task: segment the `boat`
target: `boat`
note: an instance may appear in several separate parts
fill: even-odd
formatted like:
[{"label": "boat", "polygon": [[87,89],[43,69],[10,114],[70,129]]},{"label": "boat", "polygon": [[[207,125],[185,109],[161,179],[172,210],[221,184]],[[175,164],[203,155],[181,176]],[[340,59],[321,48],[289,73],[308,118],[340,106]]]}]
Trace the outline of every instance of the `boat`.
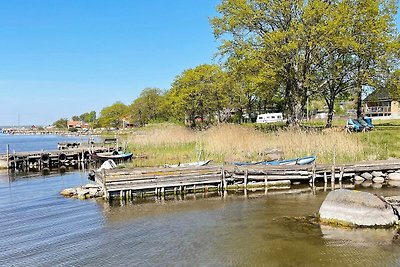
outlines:
[{"label": "boat", "polygon": [[106,161],[110,159],[112,160],[123,161],[129,160],[133,157],[133,153],[124,153],[116,151],[112,151],[114,152],[95,153],[93,153],[92,152],[91,157],[93,160],[102,161]]},{"label": "boat", "polygon": [[168,168],[185,167],[190,167],[203,166],[208,164],[211,160],[207,160],[205,161],[201,161],[186,163],[180,163],[171,165],[169,164],[165,164],[164,167]]},{"label": "boat", "polygon": [[316,156],[306,156],[308,157],[303,157],[291,159],[282,160],[272,161],[249,162],[234,162],[233,164],[238,166],[253,165],[305,165],[313,163],[316,159]]}]

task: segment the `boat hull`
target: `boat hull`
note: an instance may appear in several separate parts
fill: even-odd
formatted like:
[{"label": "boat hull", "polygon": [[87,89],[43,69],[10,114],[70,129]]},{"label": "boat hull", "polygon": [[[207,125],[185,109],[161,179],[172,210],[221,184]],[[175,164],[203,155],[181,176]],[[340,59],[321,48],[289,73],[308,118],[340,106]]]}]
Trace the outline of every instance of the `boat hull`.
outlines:
[{"label": "boat hull", "polygon": [[306,157],[298,158],[285,160],[273,161],[264,161],[252,163],[244,162],[236,162],[232,164],[239,166],[252,165],[305,165],[313,163],[316,159],[316,157],[314,156],[310,156]]}]

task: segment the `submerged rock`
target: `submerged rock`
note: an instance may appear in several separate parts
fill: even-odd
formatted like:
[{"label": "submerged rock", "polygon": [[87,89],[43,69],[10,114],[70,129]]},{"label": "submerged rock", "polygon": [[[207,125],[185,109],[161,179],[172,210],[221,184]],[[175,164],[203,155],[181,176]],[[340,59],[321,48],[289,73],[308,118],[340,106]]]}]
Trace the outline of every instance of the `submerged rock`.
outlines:
[{"label": "submerged rock", "polygon": [[366,179],[367,180],[372,180],[373,176],[372,174],[365,172],[366,173],[362,173],[361,176],[362,177]]},{"label": "submerged rock", "polygon": [[389,180],[400,181],[400,173],[394,172],[396,173],[390,173],[388,176],[388,178]]},{"label": "submerged rock", "polygon": [[374,171],[370,174],[375,177],[379,177],[384,176],[383,172],[379,171]]},{"label": "submerged rock", "polygon": [[373,180],[374,183],[379,183],[380,184],[384,182],[386,180],[382,177],[378,176],[379,177],[374,177]]},{"label": "submerged rock", "polygon": [[365,179],[363,177],[356,175],[354,178],[355,181],[364,181]]},{"label": "submerged rock", "polygon": [[76,195],[76,193],[77,193],[75,188],[67,188],[60,192],[60,194],[66,197],[72,197]]},{"label": "submerged rock", "polygon": [[343,189],[341,189],[330,192],[322,204],[319,212],[321,221],[330,224],[338,224],[348,226],[367,226],[371,227],[376,226],[389,226],[395,224],[399,220],[396,209],[382,198],[370,193]]}]

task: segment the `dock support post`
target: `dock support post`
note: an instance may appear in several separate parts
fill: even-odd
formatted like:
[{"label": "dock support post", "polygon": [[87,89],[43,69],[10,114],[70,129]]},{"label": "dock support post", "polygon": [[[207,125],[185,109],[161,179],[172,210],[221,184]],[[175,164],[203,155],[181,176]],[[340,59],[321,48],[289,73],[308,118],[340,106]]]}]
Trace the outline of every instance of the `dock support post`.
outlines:
[{"label": "dock support post", "polygon": [[161,189],[161,196],[164,197],[165,193],[165,189],[163,186]]},{"label": "dock support post", "polygon": [[227,184],[225,174],[224,168],[222,166],[221,171],[222,182],[221,185],[221,190],[226,190],[227,188]]},{"label": "dock support post", "polygon": [[268,176],[266,173],[265,176],[264,183],[266,189],[268,186]]},{"label": "dock support post", "polygon": [[244,175],[244,187],[247,188],[248,178],[248,169],[246,169]]},{"label": "dock support post", "polygon": [[175,186],[174,188],[174,196],[176,196],[177,192],[177,188]]},{"label": "dock support post", "polygon": [[106,170],[104,169],[102,169],[101,174],[101,181],[103,185],[104,193],[104,197],[107,201],[109,198],[109,197],[106,186]]},{"label": "dock support post", "polygon": [[158,194],[158,188],[156,186],[155,191],[154,193],[157,198]]},{"label": "dock support post", "polygon": [[314,161],[312,169],[312,186],[314,189],[315,185],[316,173],[316,165]]},{"label": "dock support post", "polygon": [[334,190],[335,188],[335,173],[336,157],[336,145],[334,145],[333,148],[333,163],[332,167],[331,182],[331,190]]},{"label": "dock support post", "polygon": [[7,157],[7,169],[10,169],[10,157],[9,148],[9,144],[6,145]]},{"label": "dock support post", "polygon": [[324,172],[324,183],[327,184],[327,179],[328,181],[327,177],[327,173],[325,172]]},{"label": "dock support post", "polygon": [[194,185],[193,188],[193,192],[195,195],[196,191],[196,185]]}]

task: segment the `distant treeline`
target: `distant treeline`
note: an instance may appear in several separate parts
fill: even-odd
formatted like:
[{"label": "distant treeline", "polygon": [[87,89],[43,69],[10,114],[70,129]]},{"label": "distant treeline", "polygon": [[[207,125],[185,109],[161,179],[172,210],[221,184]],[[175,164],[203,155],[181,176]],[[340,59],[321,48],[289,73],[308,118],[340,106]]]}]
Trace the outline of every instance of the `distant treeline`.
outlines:
[{"label": "distant treeline", "polygon": [[361,115],[362,97],[368,90],[384,88],[394,95],[399,95],[400,87],[400,37],[396,30],[395,16],[397,11],[397,0],[348,0],[328,1],[320,0],[304,1],[282,0],[277,1],[255,0],[224,0],[216,7],[219,15],[210,19],[216,38],[221,41],[218,53],[220,64],[204,64],[184,71],[176,77],[169,90],[163,91],[156,88],[147,88],[129,105],[118,102],[101,110],[99,118],[83,114],[78,118],[101,127],[121,127],[125,121],[138,126],[143,125],[151,121],[176,121],[185,122],[192,125],[199,121],[205,121],[209,123],[226,121],[239,122],[246,118],[252,118],[255,114],[271,111],[283,111],[289,125],[296,125],[304,116],[309,100],[323,100],[328,108],[327,128],[331,126],[335,103],[340,100],[354,100],[357,115]]}]

